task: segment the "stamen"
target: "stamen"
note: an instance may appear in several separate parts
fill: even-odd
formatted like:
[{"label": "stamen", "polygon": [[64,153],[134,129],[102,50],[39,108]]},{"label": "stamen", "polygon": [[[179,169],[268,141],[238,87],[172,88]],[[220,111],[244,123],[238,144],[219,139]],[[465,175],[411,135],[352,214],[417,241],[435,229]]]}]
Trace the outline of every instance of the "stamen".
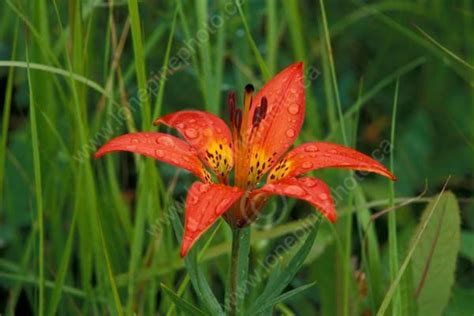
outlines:
[{"label": "stamen", "polygon": [[261,115],[261,110],[262,110],[261,106],[259,106],[255,109],[254,114],[252,120],[253,128],[257,128],[262,118]]},{"label": "stamen", "polygon": [[248,84],[245,86],[244,105],[244,109],[247,110],[247,109],[250,110],[251,108],[252,99],[252,95],[254,91],[254,87],[252,84]]},{"label": "stamen", "polygon": [[268,101],[266,97],[262,97],[261,104],[260,106],[261,110],[260,109],[262,118],[263,120],[266,116],[266,114],[268,106]]},{"label": "stamen", "polygon": [[[244,104],[242,116],[243,121],[243,125],[242,132],[245,133],[247,132],[248,117],[252,104],[252,103],[254,88],[252,84],[248,84],[245,86],[244,99]],[[242,138],[245,138],[244,134],[243,136],[242,134]]]},{"label": "stamen", "polygon": [[237,109],[235,110],[234,123],[235,128],[236,126],[237,131],[240,131],[242,123],[242,111],[241,109]]}]

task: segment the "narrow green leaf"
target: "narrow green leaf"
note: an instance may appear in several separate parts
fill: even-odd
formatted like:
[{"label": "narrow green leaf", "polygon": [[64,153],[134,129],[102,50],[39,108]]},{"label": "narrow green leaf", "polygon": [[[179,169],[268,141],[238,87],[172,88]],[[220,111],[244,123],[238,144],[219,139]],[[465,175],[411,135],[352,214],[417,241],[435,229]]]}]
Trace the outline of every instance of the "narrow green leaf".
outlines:
[{"label": "narrow green leaf", "polygon": [[370,218],[371,214],[369,208],[362,206],[366,204],[366,199],[364,193],[358,186],[355,191],[355,202],[357,210],[356,216],[361,230],[366,229],[366,231],[360,232],[360,239],[362,243],[362,262],[364,266],[369,286],[369,293],[372,308],[375,309],[382,299],[383,291],[381,282],[382,278],[381,273],[381,263],[379,242],[376,233],[375,229],[371,222]]},{"label": "narrow green leaf", "polygon": [[48,304],[47,315],[53,316],[56,315],[57,310],[62,294],[67,271],[72,251],[76,224],[77,212],[77,208],[75,208],[73,216],[69,230],[66,243],[64,250],[56,277],[55,285]]},{"label": "narrow green leaf", "polygon": [[251,31],[248,24],[241,6],[241,1],[236,0],[235,3],[242,21],[246,34],[246,35],[251,47],[261,71],[265,81],[268,81],[271,77],[270,73],[264,60],[251,33]]},{"label": "narrow green leaf", "polygon": [[316,282],[312,282],[312,283],[301,286],[287,292],[273,299],[267,301],[262,304],[254,313],[257,314],[282,302],[296,295],[297,295],[316,284]]},{"label": "narrow green leaf", "polygon": [[271,282],[268,282],[263,292],[250,306],[248,313],[251,314],[255,314],[255,310],[260,309],[260,306],[266,302],[276,298],[288,285],[292,280],[303,264],[311,249],[318,232],[321,220],[318,220],[314,225],[314,226],[308,234],[305,241],[288,263],[286,267],[281,270],[277,277],[271,279]]},{"label": "narrow green leaf", "polygon": [[[29,100],[30,120],[32,152],[33,158],[33,164],[35,183],[36,207],[37,211],[36,213],[38,224],[38,238],[39,242],[38,257],[39,291],[39,303],[37,312],[40,316],[44,314],[45,289],[44,250],[44,224],[43,203],[42,182],[41,163],[39,149],[38,128],[36,118],[36,106],[34,102],[33,90],[30,70],[28,66],[27,73],[29,92]],[[26,53],[27,63],[29,63],[28,50],[28,45],[26,48]]]},{"label": "narrow green leaf", "polygon": [[[391,210],[388,215],[388,233],[389,255],[389,259],[390,279],[393,281],[399,268],[398,250],[397,231],[397,225],[396,212]],[[395,135],[396,118],[398,101],[399,83],[399,79],[397,79],[395,89],[392,114],[391,135],[390,168],[391,172],[394,173],[394,157]],[[392,305],[392,315],[400,315],[400,307],[402,306],[401,302],[400,289],[397,288]],[[395,185],[393,181],[389,181],[389,193],[390,207],[394,207],[395,191]]]},{"label": "narrow green leaf", "polygon": [[177,295],[170,289],[163,284],[161,284],[161,287],[164,292],[168,295],[178,308],[185,312],[189,315],[206,315],[206,313],[182,298]]},{"label": "narrow green leaf", "polygon": [[147,88],[146,74],[142,36],[141,22],[139,12],[137,0],[129,0],[128,5],[130,17],[134,55],[135,67],[138,86],[142,110],[142,127],[145,128],[151,125],[151,114],[149,94]]},{"label": "narrow green leaf", "polygon": [[180,3],[176,7],[174,14],[170,32],[166,48],[165,57],[163,63],[162,70],[160,74],[160,80],[157,98],[156,97],[154,110],[153,115],[153,119],[159,117],[161,114],[162,105],[163,101],[165,86],[166,80],[168,76],[168,68],[171,52],[172,45],[173,43],[173,39],[175,32],[177,17],[178,16]]}]

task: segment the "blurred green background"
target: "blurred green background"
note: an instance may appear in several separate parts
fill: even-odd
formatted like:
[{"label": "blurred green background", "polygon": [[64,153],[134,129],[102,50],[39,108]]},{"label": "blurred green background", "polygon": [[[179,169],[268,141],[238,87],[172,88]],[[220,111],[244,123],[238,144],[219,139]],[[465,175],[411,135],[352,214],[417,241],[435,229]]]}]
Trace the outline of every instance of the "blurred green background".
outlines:
[{"label": "blurred green background", "polygon": [[[2,0],[0,4],[0,102],[2,111],[0,153],[0,314],[116,314],[116,309],[148,315],[180,313],[160,288],[161,282],[190,301],[198,302],[178,253],[179,243],[168,220],[171,214],[182,211],[180,204],[194,177],[169,166],[129,154],[116,154],[96,162],[91,156],[97,147],[113,137],[131,131],[153,130],[152,120],[160,115],[185,108],[206,110],[226,117],[226,92],[236,90],[239,95],[245,84],[252,83],[259,89],[268,78],[295,61],[304,61],[307,87],[307,113],[300,141],[328,140],[343,144],[342,126],[345,130],[349,145],[375,157],[389,167],[393,107],[397,105],[394,135],[393,171],[398,178],[393,196],[387,180],[371,176],[362,177],[336,200],[341,220],[333,227],[325,222],[303,270],[298,273],[288,289],[315,281],[317,285],[277,305],[274,313],[286,315],[375,315],[395,275],[388,262],[395,259],[401,266],[421,221],[423,211],[448,180],[447,189],[454,194],[442,197],[446,214],[426,224],[434,236],[425,236],[421,246],[434,250],[425,255],[417,247],[395,294],[401,315],[472,315],[474,311],[474,4],[471,0],[387,1],[240,1],[242,13],[234,1],[107,1]],[[258,271],[260,261],[313,210],[304,203],[274,199],[261,220],[254,227],[250,271]],[[216,296],[223,297],[228,263],[230,232],[222,223],[202,259]],[[337,189],[340,184],[349,188],[350,172],[329,170],[315,173]],[[397,253],[389,250],[390,225],[396,224]],[[370,215],[401,203],[402,207],[381,216],[371,221]],[[263,285],[256,285],[248,295],[249,301],[260,291]]]}]

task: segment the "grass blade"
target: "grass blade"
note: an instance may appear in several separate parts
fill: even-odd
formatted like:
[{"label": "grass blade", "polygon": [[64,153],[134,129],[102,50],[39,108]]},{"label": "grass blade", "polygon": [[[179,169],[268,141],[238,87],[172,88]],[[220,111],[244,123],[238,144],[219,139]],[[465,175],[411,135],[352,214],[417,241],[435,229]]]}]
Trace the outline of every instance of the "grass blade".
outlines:
[{"label": "grass blade", "polygon": [[[389,258],[390,281],[393,282],[396,276],[396,274],[399,268],[398,257],[397,226],[396,211],[391,211],[388,215],[388,236]],[[399,79],[397,79],[395,89],[393,107],[391,129],[391,139],[390,162],[390,169],[393,174],[394,172],[394,151],[395,141],[396,119],[398,101],[399,87]],[[400,289],[397,287],[392,305],[392,315],[401,315],[401,300]],[[390,207],[394,207],[395,194],[394,181],[389,181],[389,193]]]},{"label": "grass blade", "polygon": [[[29,92],[29,99],[30,121],[33,162],[35,185],[36,207],[37,211],[38,229],[38,238],[39,246],[38,259],[39,291],[38,314],[42,315],[44,314],[45,288],[44,253],[44,225],[43,202],[42,184],[41,163],[39,148],[39,142],[36,115],[36,106],[34,102],[33,88],[31,78],[30,70],[27,66],[27,72]],[[28,46],[26,46],[26,53],[27,63],[29,62],[28,53]]]},{"label": "grass blade", "polygon": [[248,24],[246,19],[241,5],[241,1],[236,0],[235,3],[242,21],[246,34],[248,40],[256,59],[262,73],[263,78],[267,81],[271,78],[271,76],[266,64],[258,48],[256,43],[253,38],[251,34],[251,31]]}]

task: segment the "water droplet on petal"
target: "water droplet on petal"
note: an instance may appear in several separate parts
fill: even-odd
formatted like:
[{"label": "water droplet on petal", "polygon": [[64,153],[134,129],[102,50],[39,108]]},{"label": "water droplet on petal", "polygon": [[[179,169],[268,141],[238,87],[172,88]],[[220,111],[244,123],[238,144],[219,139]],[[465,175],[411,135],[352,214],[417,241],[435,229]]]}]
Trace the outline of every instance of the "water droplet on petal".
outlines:
[{"label": "water droplet on petal", "polygon": [[334,149],[332,149],[328,151],[332,154],[337,154],[337,151]]},{"label": "water droplet on petal", "polygon": [[206,193],[209,189],[210,185],[208,184],[203,184],[199,187],[199,191],[202,193]]},{"label": "water droplet on petal", "polygon": [[320,193],[318,196],[318,198],[322,200],[326,200],[328,199],[328,195],[325,193]]},{"label": "water droplet on petal", "polygon": [[275,188],[276,187],[272,184],[268,184],[264,187],[266,187],[266,189],[270,190],[274,190]]},{"label": "water droplet on petal", "polygon": [[299,108],[298,104],[291,104],[287,109],[287,111],[291,114],[295,115],[299,113],[300,108]]},{"label": "water droplet on petal", "polygon": [[131,141],[131,143],[136,144],[137,144],[141,141],[137,138],[132,138]]},{"label": "water droplet on petal", "polygon": [[196,220],[192,218],[188,218],[187,224],[187,228],[191,231],[196,231],[199,225],[199,222]]},{"label": "water droplet on petal", "polygon": [[179,123],[175,126],[179,129],[182,129],[186,126],[182,123]]},{"label": "water droplet on petal", "polygon": [[194,119],[190,119],[188,122],[191,124],[195,123],[197,121]]},{"label": "water droplet on petal", "polygon": [[285,188],[284,189],[284,193],[287,194],[292,195],[301,196],[305,194],[305,191],[300,187],[296,185],[291,185]]},{"label": "water droplet on petal", "polygon": [[164,153],[163,150],[158,149],[158,150],[155,151],[155,155],[160,158],[164,157]]},{"label": "water droplet on petal", "polygon": [[197,137],[198,135],[197,131],[195,130],[197,129],[191,128],[187,128],[185,131],[185,135],[190,138],[192,138],[192,139]]},{"label": "water droplet on petal", "polygon": [[301,180],[303,182],[306,187],[310,188],[316,186],[317,182],[316,180],[309,178],[303,178],[305,179]]},{"label": "water droplet on petal", "polygon": [[222,209],[227,208],[228,204],[231,201],[227,198],[224,199],[220,202],[215,210],[216,214],[220,212],[218,211],[222,211]]},{"label": "water droplet on petal", "polygon": [[313,145],[309,145],[305,147],[305,151],[310,152],[315,152],[319,150],[317,146]]},{"label": "water droplet on petal", "polygon": [[306,163],[305,161],[302,165],[303,168],[308,169],[312,167],[313,167],[313,163],[308,161]]},{"label": "water droplet on petal", "polygon": [[294,129],[291,129],[291,128],[286,131],[286,136],[291,138],[292,137],[296,136],[295,135],[295,133]]},{"label": "water droplet on petal", "polygon": [[172,146],[174,145],[174,141],[170,138],[166,136],[163,136],[159,138],[158,137],[157,142],[160,144],[167,146]]}]

